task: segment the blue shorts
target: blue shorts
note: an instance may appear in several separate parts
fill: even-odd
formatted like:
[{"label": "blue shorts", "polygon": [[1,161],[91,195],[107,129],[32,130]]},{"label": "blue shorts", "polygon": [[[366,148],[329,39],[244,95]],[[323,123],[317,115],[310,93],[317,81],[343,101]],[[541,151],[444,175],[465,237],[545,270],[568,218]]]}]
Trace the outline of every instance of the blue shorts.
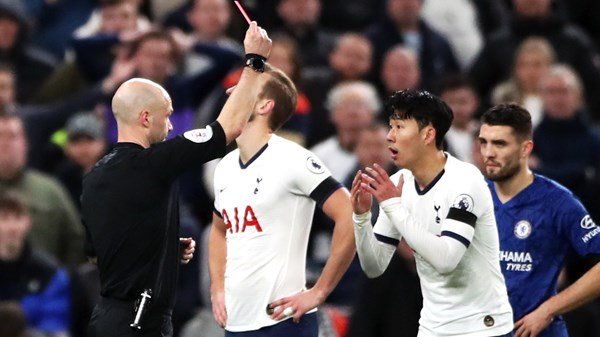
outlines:
[{"label": "blue shorts", "polygon": [[279,337],[283,336],[290,337],[318,337],[318,325],[317,312],[303,315],[299,323],[294,323],[292,319],[287,319],[279,323],[256,330],[252,331],[236,332],[225,331],[225,337]]}]

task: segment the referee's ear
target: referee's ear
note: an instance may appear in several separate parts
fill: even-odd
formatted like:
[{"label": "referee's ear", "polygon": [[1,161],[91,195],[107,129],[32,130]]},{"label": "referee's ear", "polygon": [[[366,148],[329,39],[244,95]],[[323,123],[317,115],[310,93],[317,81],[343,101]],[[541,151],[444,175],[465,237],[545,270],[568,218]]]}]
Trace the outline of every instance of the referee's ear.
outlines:
[{"label": "referee's ear", "polygon": [[140,124],[147,128],[149,128],[151,124],[152,120],[152,116],[150,112],[147,110],[143,110],[139,115],[139,120]]}]

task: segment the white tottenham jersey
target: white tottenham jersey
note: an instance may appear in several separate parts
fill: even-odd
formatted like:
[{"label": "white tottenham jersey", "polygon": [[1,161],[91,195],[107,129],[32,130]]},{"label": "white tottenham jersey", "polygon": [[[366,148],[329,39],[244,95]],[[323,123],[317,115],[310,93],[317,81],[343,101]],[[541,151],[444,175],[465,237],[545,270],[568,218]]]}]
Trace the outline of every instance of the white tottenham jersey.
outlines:
[{"label": "white tottenham jersey", "polygon": [[305,289],[305,268],[308,239],[316,203],[310,195],[331,176],[327,168],[309,151],[294,143],[272,134],[267,145],[244,165],[240,161],[239,150],[232,151],[221,160],[216,169],[214,182],[215,194],[215,207],[227,225],[226,236],[227,252],[225,278],[225,296],[227,315],[226,330],[235,332],[254,330],[277,323],[266,312],[267,305],[275,300],[295,294]]},{"label": "white tottenham jersey", "polygon": [[[440,274],[432,265],[415,251],[415,258],[423,295],[423,307],[420,320],[419,337],[439,336],[474,336],[489,337],[508,333],[513,329],[512,311],[508,298],[504,279],[500,270],[499,255],[499,241],[491,195],[482,174],[472,165],[461,161],[447,154],[447,162],[444,169],[428,187],[421,191],[409,169],[400,170],[390,178],[396,185],[401,174],[405,177],[402,192],[402,204],[418,225],[426,227],[429,232],[439,236],[447,236],[457,240],[468,247],[466,252],[454,270],[448,274]],[[379,241],[396,245],[402,236],[381,210],[374,231]],[[447,218],[455,221],[443,221]]]}]

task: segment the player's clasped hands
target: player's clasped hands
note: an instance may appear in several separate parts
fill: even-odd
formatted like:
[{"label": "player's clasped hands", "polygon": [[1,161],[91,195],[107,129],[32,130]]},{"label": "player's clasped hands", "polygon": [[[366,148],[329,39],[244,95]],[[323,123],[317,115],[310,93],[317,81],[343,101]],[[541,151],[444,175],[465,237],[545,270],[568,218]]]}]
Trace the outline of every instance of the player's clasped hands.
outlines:
[{"label": "player's clasped hands", "polygon": [[397,185],[393,183],[385,170],[379,164],[374,164],[373,167],[367,167],[364,172],[359,170],[356,175],[352,184],[351,195],[354,211],[357,214],[361,214],[370,210],[371,204],[371,196],[375,197],[379,203],[385,200],[396,197],[401,197],[404,178],[402,174]]},{"label": "player's clasped hands", "polygon": [[316,288],[312,288],[308,290],[298,293],[298,294],[280,299],[273,302],[268,305],[267,312],[270,313],[273,320],[281,320],[286,318],[292,316],[295,323],[298,323],[303,315],[307,312],[317,307],[323,303],[326,297],[326,295],[322,293]]},{"label": "player's clasped hands", "polygon": [[266,31],[262,28],[253,20],[246,32],[244,42],[244,46],[246,54],[257,54],[267,58],[269,57],[271,48],[272,42],[268,35]]}]

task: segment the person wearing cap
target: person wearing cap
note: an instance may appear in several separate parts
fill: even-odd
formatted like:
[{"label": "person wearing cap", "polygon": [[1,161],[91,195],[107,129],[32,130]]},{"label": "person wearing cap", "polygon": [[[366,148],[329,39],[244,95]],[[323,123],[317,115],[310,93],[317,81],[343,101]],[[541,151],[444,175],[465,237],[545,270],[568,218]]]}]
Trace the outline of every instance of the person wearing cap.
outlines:
[{"label": "person wearing cap", "polygon": [[82,180],[84,175],[91,170],[98,160],[102,158],[106,153],[107,147],[103,125],[99,119],[91,113],[83,112],[72,116],[67,123],[65,131],[66,131],[67,139],[63,149],[65,157],[63,161],[58,164],[53,174],[63,183],[78,207],[80,208],[80,197],[82,189]]}]

